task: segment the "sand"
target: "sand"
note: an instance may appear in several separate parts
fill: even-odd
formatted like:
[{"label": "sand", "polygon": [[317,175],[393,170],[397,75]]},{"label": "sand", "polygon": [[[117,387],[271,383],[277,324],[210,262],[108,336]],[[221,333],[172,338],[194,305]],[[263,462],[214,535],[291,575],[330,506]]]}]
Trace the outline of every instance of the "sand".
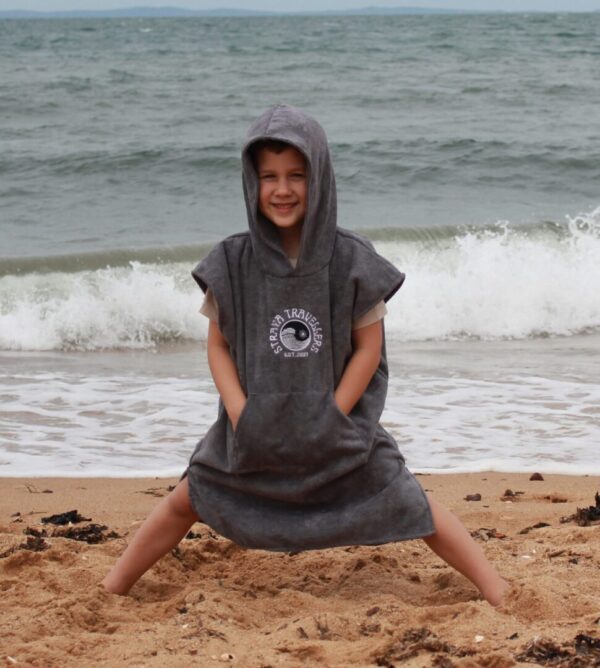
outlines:
[{"label": "sand", "polygon": [[[578,508],[593,505],[600,477],[544,475],[544,481],[529,481],[529,474],[480,473],[418,476],[424,487],[461,517],[470,531],[480,530],[477,541],[513,586],[507,602],[497,610],[481,599],[475,587],[441,561],[419,540],[374,547],[352,547],[288,554],[242,549],[198,523],[192,529],[199,537],[187,539],[146,574],[125,598],[107,594],[98,584],[137,527],[175,479],[0,479],[0,665],[63,666],[215,666],[227,664],[246,667],[291,666],[485,666],[495,668],[523,665],[600,666],[600,527],[559,522]],[[41,523],[41,517],[73,509],[121,536],[95,545],[58,536],[42,539],[50,548],[37,552],[19,547],[28,538],[22,534],[27,527],[51,532],[57,527]],[[465,501],[465,495],[481,493],[481,501]],[[505,489],[524,493],[502,500]],[[550,525],[519,532],[540,522]]]}]

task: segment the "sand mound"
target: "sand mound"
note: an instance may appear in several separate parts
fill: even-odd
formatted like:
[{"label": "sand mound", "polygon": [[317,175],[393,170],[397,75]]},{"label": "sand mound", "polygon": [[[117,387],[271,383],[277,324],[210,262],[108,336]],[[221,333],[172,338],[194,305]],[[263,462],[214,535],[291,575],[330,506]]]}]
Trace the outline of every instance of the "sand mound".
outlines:
[{"label": "sand mound", "polygon": [[[438,559],[421,540],[375,547],[350,547],[291,554],[244,550],[198,523],[193,529],[197,537],[185,540],[137,583],[128,598],[108,594],[98,584],[134,531],[158,499],[138,491],[159,485],[156,480],[47,480],[40,484],[55,491],[41,499],[15,480],[1,481],[0,494],[0,626],[0,660],[8,665],[55,666],[204,666],[229,664],[247,667],[288,666],[395,666],[507,668],[538,661],[537,665],[599,666],[594,641],[600,629],[600,533],[597,526],[579,527],[560,518],[589,503],[600,480],[548,477],[552,493],[569,499],[568,504],[548,501],[523,475],[489,474],[426,478],[432,493],[459,514],[512,585],[505,603],[496,610],[482,600],[473,585]],[[66,510],[72,500],[85,516],[122,536],[94,544],[48,535],[39,551],[27,548],[24,528],[42,529],[41,515]],[[463,498],[474,489],[490,500],[487,509]],[[525,490],[517,504],[500,500],[506,488]],[[550,526],[518,532],[541,521]],[[546,663],[556,656],[564,663]]]}]

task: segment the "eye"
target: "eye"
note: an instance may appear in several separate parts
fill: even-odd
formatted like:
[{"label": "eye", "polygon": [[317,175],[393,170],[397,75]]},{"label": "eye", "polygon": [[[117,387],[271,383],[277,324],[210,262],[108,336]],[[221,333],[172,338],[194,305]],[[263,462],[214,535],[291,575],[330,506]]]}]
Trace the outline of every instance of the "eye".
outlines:
[{"label": "eye", "polygon": [[291,177],[296,180],[305,179],[305,173],[303,172],[295,172],[291,174]]},{"label": "eye", "polygon": [[272,174],[267,173],[259,176],[259,179],[262,180],[272,180],[276,177]]}]

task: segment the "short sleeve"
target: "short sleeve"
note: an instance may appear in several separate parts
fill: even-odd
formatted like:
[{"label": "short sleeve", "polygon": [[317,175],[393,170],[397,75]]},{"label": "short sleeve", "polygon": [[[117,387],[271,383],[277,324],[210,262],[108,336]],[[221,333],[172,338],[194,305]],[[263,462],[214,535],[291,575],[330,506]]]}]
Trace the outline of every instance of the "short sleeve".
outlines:
[{"label": "short sleeve", "polygon": [[235,341],[235,313],[227,254],[225,245],[222,241],[214,247],[206,257],[202,259],[192,271],[192,276],[205,294],[210,292],[217,308],[217,321],[221,332],[231,347]]},{"label": "short sleeve", "polygon": [[401,272],[390,262],[376,252],[372,244],[367,240],[356,235],[350,271],[350,278],[354,284],[354,301],[352,315],[353,324],[375,307],[380,302],[387,302],[398,290],[402,285],[406,276]]},{"label": "short sleeve", "polygon": [[362,316],[357,320],[352,323],[352,330],[360,329],[368,326],[384,318],[387,313],[387,309],[384,301],[380,301],[377,305]]},{"label": "short sleeve", "polygon": [[203,302],[199,312],[210,320],[218,322],[218,306],[210,287],[205,294]]}]

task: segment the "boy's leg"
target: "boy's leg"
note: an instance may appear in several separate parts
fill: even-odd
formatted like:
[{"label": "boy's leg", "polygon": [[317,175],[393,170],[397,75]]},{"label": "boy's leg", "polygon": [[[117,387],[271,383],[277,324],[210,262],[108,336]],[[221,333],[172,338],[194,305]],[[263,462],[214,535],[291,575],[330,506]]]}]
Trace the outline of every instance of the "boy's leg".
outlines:
[{"label": "boy's leg", "polygon": [[199,519],[191,507],[188,489],[188,481],[187,477],[180,481],[174,490],[159,503],[137,531],[124,552],[101,583],[110,592],[122,595],[126,594],[133,585],[151,566],[180,542],[192,525]]},{"label": "boy's leg", "polygon": [[500,605],[509,586],[508,582],[503,579],[487,559],[480,546],[476,543],[458,518],[428,494],[428,498],[432,511],[436,533],[423,539],[433,551],[450,565],[474,583],[487,601],[494,606]]}]

